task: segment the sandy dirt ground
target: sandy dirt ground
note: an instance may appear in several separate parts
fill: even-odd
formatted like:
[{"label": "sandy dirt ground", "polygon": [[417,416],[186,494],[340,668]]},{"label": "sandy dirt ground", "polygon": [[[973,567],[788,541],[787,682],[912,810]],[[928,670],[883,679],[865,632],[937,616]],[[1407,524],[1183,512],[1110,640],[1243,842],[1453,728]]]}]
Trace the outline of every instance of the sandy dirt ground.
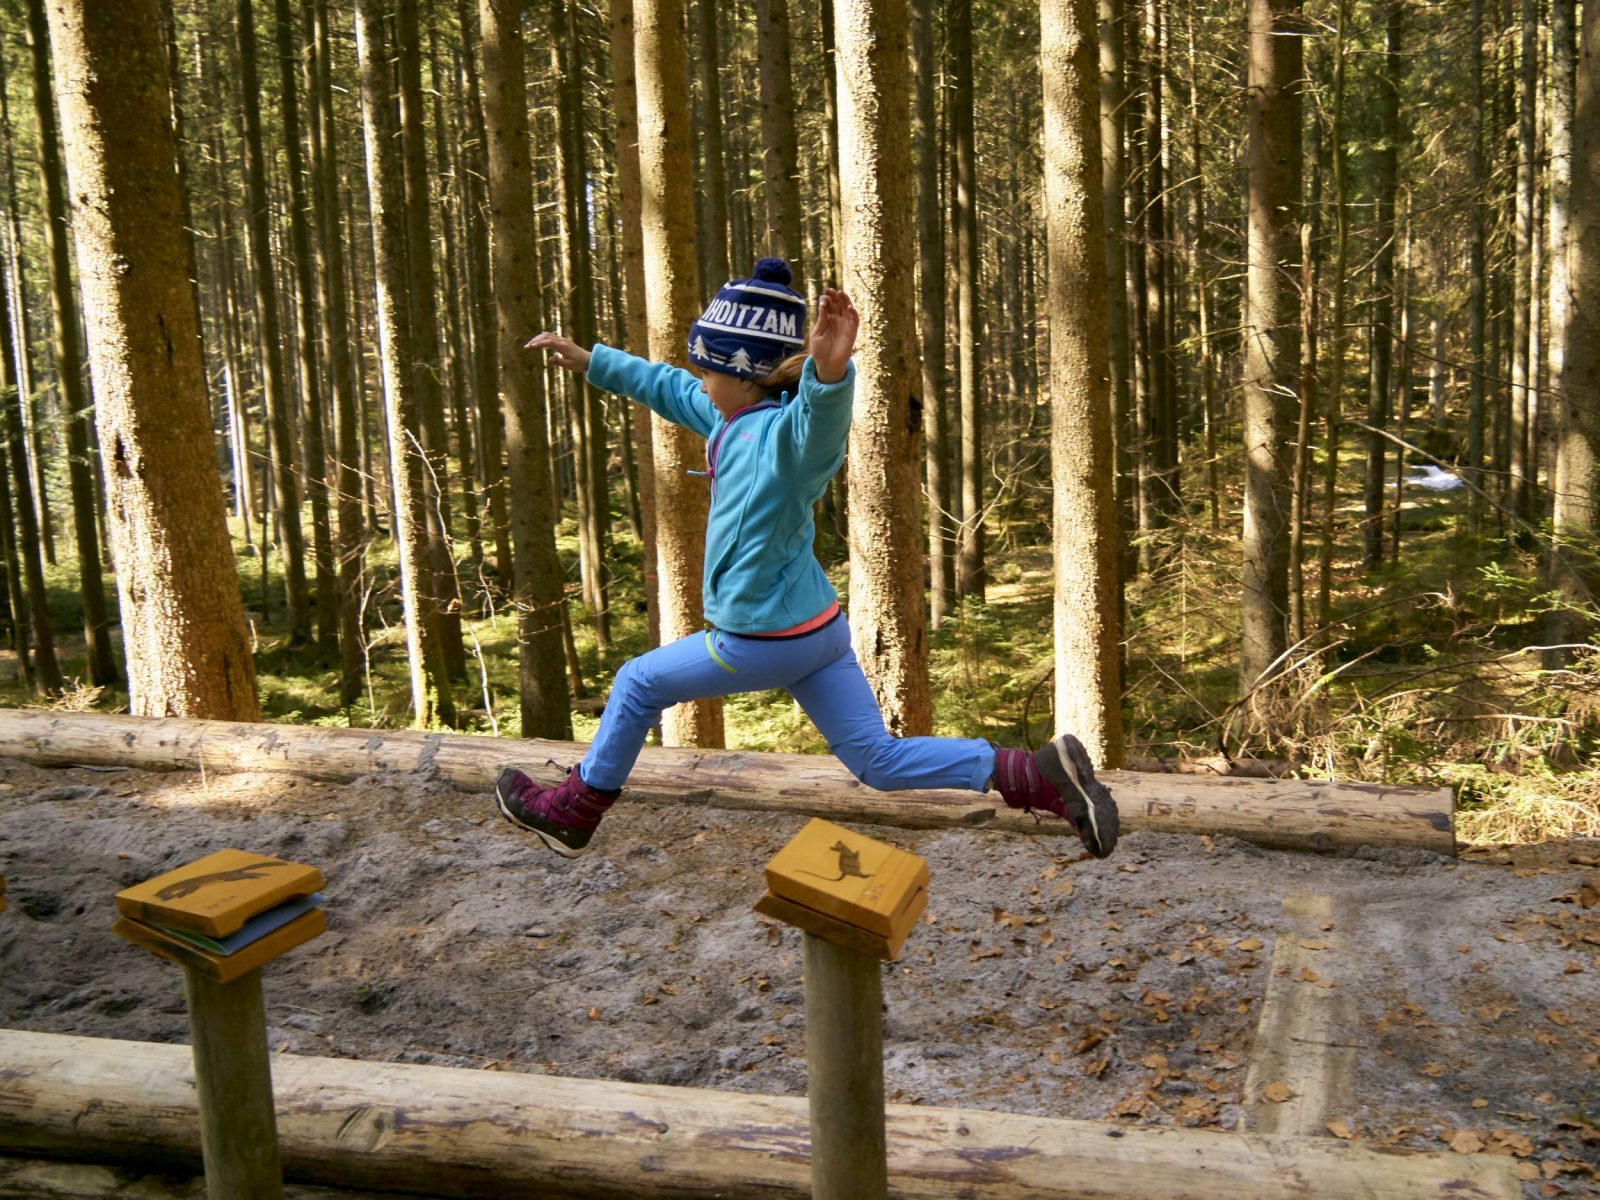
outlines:
[{"label": "sandy dirt ground", "polygon": [[[1327,949],[1305,985],[1341,989],[1357,1010],[1354,1100],[1329,1131],[1385,1144],[1515,1156],[1529,1197],[1600,1195],[1600,845],[1569,842],[1452,859],[1379,848],[1337,858],[1265,851],[1232,839],[1134,834],[1105,862],[1087,859],[1049,824],[1038,835],[862,828],[925,856],[931,868],[930,908],[897,963],[885,965],[886,1087],[893,1100],[1054,1116],[1235,1129],[1247,1118],[1246,1077],[1277,938],[1321,949],[1283,909],[1288,895],[1328,896]],[[754,915],[763,864],[800,826],[790,816],[620,804],[583,860],[563,861],[497,816],[489,797],[412,776],[372,776],[342,787],[269,775],[208,776],[33,766],[0,759],[0,867],[11,909],[0,917],[0,1023],[13,1028],[154,1041],[188,1040],[178,971],[112,936],[113,892],[224,846],[267,852],[323,868],[331,930],[265,972],[269,1038],[276,1051],[803,1095],[804,1023],[799,934]]]}]

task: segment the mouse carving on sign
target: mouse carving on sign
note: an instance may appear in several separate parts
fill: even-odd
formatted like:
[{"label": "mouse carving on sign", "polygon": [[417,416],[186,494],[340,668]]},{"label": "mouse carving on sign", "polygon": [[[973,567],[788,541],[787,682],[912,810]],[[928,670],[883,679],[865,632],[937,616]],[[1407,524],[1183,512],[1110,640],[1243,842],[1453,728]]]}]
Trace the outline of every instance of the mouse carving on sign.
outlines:
[{"label": "mouse carving on sign", "polygon": [[838,853],[840,873],[836,876],[826,876],[800,868],[796,873],[803,873],[830,882],[839,882],[847,877],[872,878],[871,874],[861,871],[860,852],[850,848],[841,840],[834,843],[830,849]]}]

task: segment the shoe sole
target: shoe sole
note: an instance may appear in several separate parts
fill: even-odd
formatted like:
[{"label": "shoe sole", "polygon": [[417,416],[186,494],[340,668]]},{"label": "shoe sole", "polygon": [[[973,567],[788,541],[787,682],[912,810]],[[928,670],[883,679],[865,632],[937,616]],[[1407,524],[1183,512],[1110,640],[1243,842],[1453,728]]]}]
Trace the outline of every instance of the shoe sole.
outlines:
[{"label": "shoe sole", "polygon": [[498,809],[507,820],[520,829],[534,834],[540,838],[548,848],[564,858],[573,859],[580,857],[589,852],[587,847],[577,849],[567,846],[537,827],[526,823],[515,814],[509,806],[501,788],[500,781],[496,780],[495,795]]},{"label": "shoe sole", "polygon": [[[1115,847],[1118,823],[1115,803],[1107,789],[1096,781],[1091,760],[1081,742],[1074,735],[1064,734],[1053,741],[1054,756],[1040,755],[1039,769],[1046,779],[1059,789],[1069,784],[1082,801],[1088,828],[1084,841],[1091,854],[1099,858],[1107,857]],[[1102,831],[1103,824],[1111,826],[1109,843]]]}]

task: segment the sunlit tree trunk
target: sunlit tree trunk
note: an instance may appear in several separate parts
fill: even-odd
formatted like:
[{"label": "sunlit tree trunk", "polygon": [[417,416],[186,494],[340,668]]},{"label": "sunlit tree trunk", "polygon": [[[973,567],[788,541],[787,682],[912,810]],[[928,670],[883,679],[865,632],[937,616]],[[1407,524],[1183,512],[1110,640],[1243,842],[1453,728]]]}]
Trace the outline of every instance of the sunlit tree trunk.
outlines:
[{"label": "sunlit tree trunk", "polygon": [[[689,145],[688,94],[681,0],[634,0],[645,271],[650,359],[687,364],[687,332],[700,310],[695,268],[693,201],[683,182],[692,178]],[[702,628],[703,605],[701,589],[708,493],[703,481],[686,474],[702,465],[704,446],[696,434],[653,418],[656,469],[662,641],[672,641]],[[673,706],[663,718],[663,738],[668,745],[721,746],[724,736],[721,700],[709,699]]]},{"label": "sunlit tree trunk", "polygon": [[1301,125],[1299,91],[1302,81],[1300,0],[1250,0],[1246,124],[1247,253],[1243,383],[1245,459],[1241,681],[1247,690],[1274,669],[1286,649],[1288,586],[1287,566],[1290,505],[1289,433],[1300,364],[1298,305],[1289,281],[1296,266],[1301,200]]},{"label": "sunlit tree trunk", "polygon": [[255,678],[215,457],[190,282],[194,266],[182,220],[166,56],[158,4],[151,0],[130,0],[112,5],[79,0],[50,0],[49,18],[67,173],[75,204],[74,227],[110,513],[132,713],[140,715],[259,720]]},{"label": "sunlit tree trunk", "polygon": [[1092,0],[1045,0],[1041,6],[1041,67],[1044,89],[1044,199],[1049,258],[1047,308],[1051,318],[1050,373],[1053,511],[1055,710],[1057,727],[1077,734],[1100,764],[1119,767],[1123,753],[1118,586],[1118,525],[1114,478],[1113,411],[1108,383],[1109,357],[1105,212],[1101,194],[1104,163],[1100,142],[1099,51]]},{"label": "sunlit tree trunk", "polygon": [[981,318],[978,306],[981,255],[977,213],[977,177],[974,120],[973,31],[972,0],[951,0],[947,10],[947,30],[952,58],[951,104],[954,151],[953,208],[957,293],[957,333],[960,382],[960,479],[962,496],[957,585],[959,595],[983,600],[986,589],[984,507],[985,500],[984,419],[980,340]]}]

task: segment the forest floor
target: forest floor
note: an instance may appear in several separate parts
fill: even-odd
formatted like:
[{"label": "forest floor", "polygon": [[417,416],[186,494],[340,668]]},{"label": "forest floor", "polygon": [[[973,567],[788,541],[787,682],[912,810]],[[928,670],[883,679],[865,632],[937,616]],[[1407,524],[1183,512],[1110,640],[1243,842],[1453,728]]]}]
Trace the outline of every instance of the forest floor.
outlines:
[{"label": "forest floor", "polygon": [[[1528,1197],[1600,1196],[1600,842],[1571,840],[1453,858],[1377,848],[1339,857],[1270,852],[1231,839],[1133,833],[1108,861],[1082,858],[1077,842],[1045,827],[1035,836],[989,831],[863,830],[922,854],[931,866],[930,908],[897,963],[884,966],[886,1090],[901,1102],[1119,1121],[1237,1129],[1247,1117],[1246,1079],[1277,940],[1294,937],[1319,965],[1301,985],[1338,988],[1356,1007],[1354,1088],[1328,1132],[1395,1146],[1513,1155]],[[605,823],[589,856],[569,863],[501,820],[488,797],[409,775],[369,776],[342,787],[276,775],[208,775],[0,764],[0,865],[11,909],[0,917],[0,1025],[31,1030],[170,1042],[188,1040],[178,971],[112,936],[113,892],[227,845],[313,863],[325,871],[329,932],[264,971],[269,1039],[277,1051],[799,1095],[806,1088],[799,934],[755,916],[763,863],[798,829],[798,819],[768,814],[623,803]],[[1308,940],[1282,901],[1304,895],[1329,897],[1333,915]]]}]

